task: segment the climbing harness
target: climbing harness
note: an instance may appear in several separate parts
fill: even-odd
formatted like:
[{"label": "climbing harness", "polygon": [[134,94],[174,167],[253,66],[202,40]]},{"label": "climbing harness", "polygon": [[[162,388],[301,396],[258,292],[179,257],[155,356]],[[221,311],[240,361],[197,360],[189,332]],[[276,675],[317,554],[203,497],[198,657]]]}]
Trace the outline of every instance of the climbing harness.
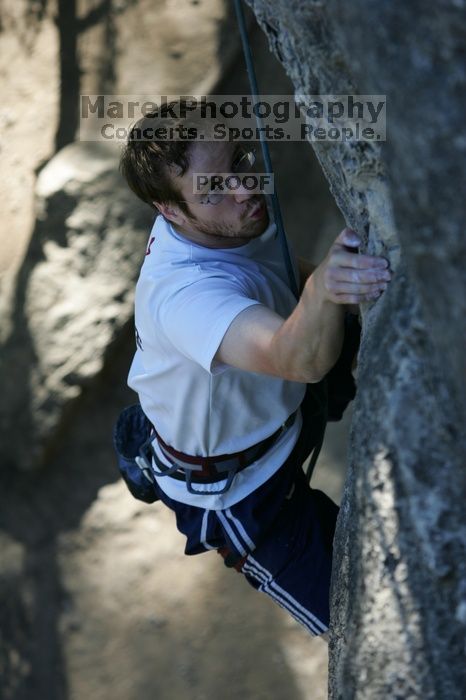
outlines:
[{"label": "climbing harness", "polygon": [[[139,403],[125,408],[120,415],[114,429],[113,442],[117,453],[119,469],[131,492],[136,498],[148,502],[155,501],[154,475],[158,477],[170,476],[175,479],[186,482],[187,489],[191,494],[208,495],[219,495],[228,491],[236,474],[260,459],[295,421],[297,412],[292,413],[286,421],[270,436],[250,447],[239,452],[209,457],[193,456],[182,453],[164,442],[143,412]],[[206,489],[192,484],[210,484],[225,480],[226,484],[217,489]],[[156,444],[166,459],[171,463],[170,467],[163,463],[154,448]]]},{"label": "climbing harness", "polygon": [[[166,444],[154,429],[149,441],[140,450],[141,457],[149,456],[148,465],[153,460],[158,469],[156,475],[160,477],[169,476],[186,482],[187,489],[190,493],[202,495],[222,494],[228,491],[236,474],[251,465],[265,454],[279,438],[295,421],[297,412],[294,412],[273,434],[256,444],[239,452],[207,457],[187,455]],[[192,483],[203,484],[210,484],[225,480],[226,484],[217,490],[205,489],[194,487]],[[161,461],[154,449],[154,441],[156,441],[161,452],[173,465],[169,468]]]}]

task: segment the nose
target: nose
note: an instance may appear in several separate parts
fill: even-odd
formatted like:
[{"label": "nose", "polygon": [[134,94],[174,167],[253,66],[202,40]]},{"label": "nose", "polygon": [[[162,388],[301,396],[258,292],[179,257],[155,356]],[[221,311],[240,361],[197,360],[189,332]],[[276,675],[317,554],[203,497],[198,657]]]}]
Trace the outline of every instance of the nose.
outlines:
[{"label": "nose", "polygon": [[256,196],[256,195],[242,185],[240,185],[235,191],[233,195],[234,198],[237,203],[240,204],[247,201]]}]

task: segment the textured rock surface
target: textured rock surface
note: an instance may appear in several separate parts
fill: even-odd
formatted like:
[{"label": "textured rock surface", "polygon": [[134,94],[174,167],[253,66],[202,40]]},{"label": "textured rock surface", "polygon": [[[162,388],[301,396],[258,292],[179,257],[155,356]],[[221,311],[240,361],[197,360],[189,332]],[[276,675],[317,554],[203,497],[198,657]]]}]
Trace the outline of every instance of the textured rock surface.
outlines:
[{"label": "textured rock surface", "polygon": [[466,297],[464,216],[465,152],[466,146],[462,102],[466,79],[464,55],[464,2],[444,1],[432,13],[421,3],[323,0],[249,1],[276,54],[281,59],[299,94],[388,94],[388,141],[384,147],[358,144],[317,145],[316,152],[348,224],[365,235],[368,250],[386,254],[396,272],[388,292],[373,308],[364,310],[364,338],[359,359],[359,389],[352,428],[349,472],[336,536],[333,594],[333,628],[330,646],[330,697],[335,698],[463,698],[466,685],[464,660],[466,619],[465,574],[465,511],[466,482],[464,470],[465,324]]},{"label": "textured rock surface", "polygon": [[40,460],[44,446],[63,418],[64,408],[101,369],[107,349],[122,328],[132,318],[133,284],[136,278],[152,215],[141,208],[118,173],[114,151],[83,144],[73,144],[63,149],[41,172],[37,186],[37,221],[26,258],[17,280],[10,323],[3,325],[2,363],[0,369],[4,400],[0,404],[0,430],[4,465],[31,467]]},{"label": "textured rock surface", "polygon": [[[79,94],[169,94],[210,91],[238,50],[238,37],[224,28],[232,11],[224,0],[184,3],[147,0],[122,0],[117,2],[5,0],[2,4],[0,74],[6,79],[0,112],[3,194],[0,209],[3,236],[0,253],[0,460],[2,470],[14,465],[25,470],[38,465],[44,456],[44,450],[68,415],[66,409],[100,370],[108,347],[132,316],[131,296],[151,218],[149,209],[135,199],[118,176],[118,148],[108,153],[92,143],[62,148],[77,138]],[[37,182],[37,170],[47,162]]]}]

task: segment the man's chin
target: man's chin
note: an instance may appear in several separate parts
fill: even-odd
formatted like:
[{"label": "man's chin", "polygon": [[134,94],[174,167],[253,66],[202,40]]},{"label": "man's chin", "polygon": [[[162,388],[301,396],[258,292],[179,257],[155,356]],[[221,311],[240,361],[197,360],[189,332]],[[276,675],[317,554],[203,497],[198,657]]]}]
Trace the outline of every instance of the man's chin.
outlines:
[{"label": "man's chin", "polygon": [[192,240],[209,247],[223,247],[222,242],[226,247],[243,245],[251,240],[261,236],[265,231],[269,224],[269,217],[267,208],[265,208],[263,216],[257,219],[251,218],[246,219],[240,228],[236,230],[230,226],[221,224],[217,227],[210,225],[207,226],[196,219],[191,219],[192,228],[191,231],[179,231]]},{"label": "man's chin", "polygon": [[268,211],[266,206],[262,217],[256,220],[251,220],[256,224],[257,222],[257,230],[260,232],[254,235],[262,235],[268,227],[269,225],[269,216]]},{"label": "man's chin", "polygon": [[245,239],[249,239],[256,238],[260,236],[265,232],[269,225],[269,216],[266,208],[264,214],[261,218],[255,219],[251,218],[247,220],[243,226],[241,231],[238,232],[237,236]]}]

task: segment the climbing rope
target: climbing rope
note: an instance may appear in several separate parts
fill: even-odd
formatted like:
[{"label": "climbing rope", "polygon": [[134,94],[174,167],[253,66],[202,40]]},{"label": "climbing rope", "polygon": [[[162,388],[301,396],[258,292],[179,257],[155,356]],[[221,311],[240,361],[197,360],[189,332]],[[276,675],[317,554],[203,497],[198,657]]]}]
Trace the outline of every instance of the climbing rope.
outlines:
[{"label": "climbing rope", "polygon": [[[273,175],[273,171],[268,144],[264,135],[264,131],[259,112],[256,108],[259,98],[259,93],[245,19],[242,4],[242,0],[234,0],[237,18],[245,61],[248,75],[253,103],[253,109],[259,131],[261,147],[265,166],[267,174]],[[277,228],[288,275],[290,287],[296,299],[300,298],[293,269],[292,263],[280,208],[279,201],[275,185],[274,190],[271,196],[271,201],[273,210],[274,218]]]},{"label": "climbing rope", "polygon": [[[256,106],[259,100],[259,92],[242,4],[242,0],[234,0],[237,19],[247,71],[253,103],[253,109],[259,131],[262,153],[267,174],[273,175],[273,171],[268,144],[265,137],[261,119]],[[309,389],[317,409],[315,414],[316,426],[315,444],[311,452],[309,463],[305,474],[310,483],[311,477],[323,443],[328,415],[327,383],[325,378],[316,385],[309,385]],[[287,238],[285,233],[277,191],[274,185],[274,191],[271,196],[272,208],[290,284],[291,289],[296,299],[300,299],[293,268]]]}]

